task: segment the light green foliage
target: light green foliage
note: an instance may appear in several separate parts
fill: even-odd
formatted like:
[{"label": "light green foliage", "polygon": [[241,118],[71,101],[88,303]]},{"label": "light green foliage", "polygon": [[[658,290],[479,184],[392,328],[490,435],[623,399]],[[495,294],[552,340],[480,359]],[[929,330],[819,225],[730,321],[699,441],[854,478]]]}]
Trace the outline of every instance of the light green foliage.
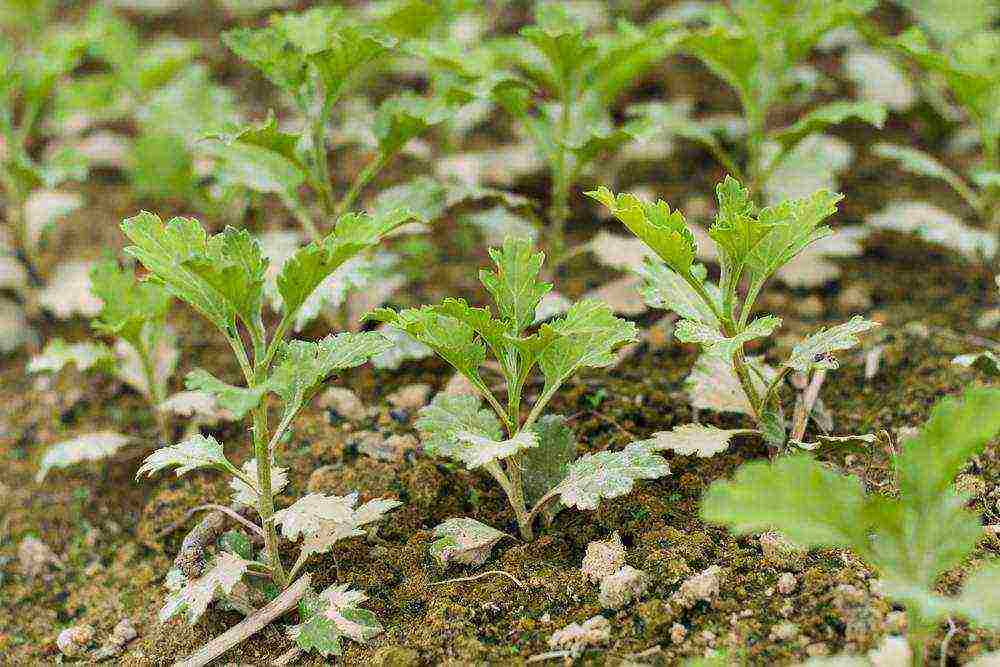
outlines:
[{"label": "light green foliage", "polygon": [[223,551],[218,554],[209,568],[197,579],[188,579],[177,570],[172,570],[167,579],[168,587],[172,589],[159,613],[160,622],[164,622],[183,612],[189,623],[194,624],[205,612],[208,606],[213,600],[230,594],[246,573],[249,562],[234,554]]},{"label": "light green foliage", "polygon": [[[858,316],[841,325],[819,331],[797,345],[779,373],[767,372],[746,360],[745,345],[752,341],[771,337],[781,324],[781,319],[767,314],[750,320],[757,300],[770,277],[812,245],[834,233],[823,222],[836,211],[841,195],[823,191],[761,209],[754,202],[750,192],[731,176],[717,186],[718,212],[707,234],[717,245],[721,269],[720,285],[707,281],[705,267],[692,262],[696,253],[693,234],[683,216],[662,201],[653,206],[629,194],[616,195],[604,187],[586,194],[606,205],[612,213],[655,252],[660,261],[649,259],[637,272],[645,284],[640,288],[647,305],[674,311],[682,318],[675,327],[675,336],[680,342],[697,343],[705,352],[698,364],[723,363],[721,371],[738,379],[750,413],[769,442],[778,447],[786,442],[780,407],[780,391],[784,378],[793,370],[804,373],[837,368],[837,362],[830,354],[857,346],[859,334],[877,325]],[[742,397],[729,396],[717,380],[718,389],[705,405],[744,412]],[[793,433],[797,441],[803,434]]]},{"label": "light green foliage", "polygon": [[[275,496],[288,484],[286,469],[277,466],[278,450],[302,407],[328,376],[359,365],[390,347],[389,341],[375,332],[332,334],[319,341],[285,340],[298,311],[314,289],[340,265],[377,244],[382,237],[410,217],[408,211],[396,210],[373,216],[344,214],[329,234],[290,256],[278,275],[278,291],[283,300],[282,318],[272,332],[265,328],[263,313],[268,262],[257,240],[244,230],[228,228],[210,237],[195,219],[177,218],[165,223],[157,216],[146,212],[122,222],[122,230],[133,244],[126,249],[148,269],[150,282],[195,308],[224,335],[243,374],[244,387],[225,383],[202,369],[193,371],[187,378],[188,389],[209,393],[220,407],[240,417],[252,417],[253,457],[238,468],[225,457],[222,445],[213,438],[197,434],[176,445],[160,448],[147,457],[137,473],[142,476],[176,466],[178,475],[199,468],[212,468],[230,474],[235,501],[256,506],[265,543],[265,563],[254,563],[281,589],[293,582],[311,555],[326,552],[337,540],[361,534],[359,528],[380,518],[400,503],[390,500],[375,500],[356,508],[357,495],[336,498],[312,494],[276,513]],[[210,571],[199,580],[180,582],[160,617],[166,618],[186,607],[193,622],[216,595],[229,595],[246,566],[232,567],[217,576]],[[336,643],[340,634],[361,637],[330,616],[303,615],[307,649],[325,641]],[[298,559],[286,573],[278,547],[278,525],[287,539],[304,538]],[[272,394],[282,403],[281,417],[276,426],[268,426],[268,397]],[[330,596],[309,594],[308,599],[326,600]],[[353,611],[359,618],[368,612]]]},{"label": "light green foliage", "polygon": [[[427,451],[454,458],[472,469],[482,467],[500,483],[513,507],[524,539],[532,539],[532,520],[551,503],[568,494],[582,507],[593,508],[600,497],[614,497],[630,490],[633,479],[657,477],[668,472],[659,457],[647,451],[644,459],[638,451],[612,452],[570,464],[574,441],[563,425],[542,418],[545,407],[566,380],[581,369],[612,365],[615,349],[636,339],[635,325],[614,316],[609,305],[588,299],[573,304],[565,315],[530,331],[541,298],[552,288],[539,279],[545,255],[534,252],[528,239],[508,237],[501,247],[489,251],[496,268],[479,272],[481,281],[496,303],[497,315],[488,307],[472,307],[462,300],[446,299],[437,305],[401,310],[377,309],[367,317],[385,322],[435,351],[471,382],[493,411],[483,409],[479,397],[441,395],[422,410],[418,423]],[[479,374],[489,352],[496,360],[507,383],[506,409]],[[537,366],[545,379],[541,394],[526,416],[522,414],[523,389]],[[539,471],[526,470],[530,461],[546,461]],[[534,506],[530,511],[525,501],[526,491]],[[554,478],[554,473],[564,471],[570,476]]]},{"label": "light green foliage", "polygon": [[772,174],[806,137],[845,121],[856,120],[881,128],[886,116],[885,107],[877,103],[838,101],[814,106],[785,127],[771,128],[767,121],[777,107],[790,102],[803,83],[802,71],[812,50],[823,37],[836,28],[855,25],[877,4],[874,0],[739,0],[723,6],[709,15],[710,26],[684,35],[679,41],[678,50],[699,59],[716,75],[733,88],[739,99],[748,128],[743,167],[737,153],[726,150],[712,127],[703,122],[673,112],[659,104],[642,105],[633,109],[637,125],[645,128],[645,132],[678,136],[704,144],[729,172],[748,184],[754,197],[758,199]]},{"label": "light green foliage", "polygon": [[955,491],[953,477],[1000,432],[1000,389],[972,388],[960,399],[941,399],[918,435],[903,443],[902,451],[895,459],[899,490],[899,497],[867,494],[859,479],[843,475],[806,456],[796,455],[768,463],[750,463],[739,470],[733,480],[713,483],[704,497],[702,513],[705,520],[730,526],[741,534],[777,529],[798,545],[813,548],[849,548],[880,573],[887,596],[907,605],[911,648],[922,657],[928,632],[949,615],[960,616],[985,627],[1000,627],[1000,613],[994,595],[1000,575],[1000,564],[989,565],[970,577],[962,594],[950,599],[937,594],[934,589],[937,578],[966,559],[984,534],[980,519],[966,508],[967,497]]}]

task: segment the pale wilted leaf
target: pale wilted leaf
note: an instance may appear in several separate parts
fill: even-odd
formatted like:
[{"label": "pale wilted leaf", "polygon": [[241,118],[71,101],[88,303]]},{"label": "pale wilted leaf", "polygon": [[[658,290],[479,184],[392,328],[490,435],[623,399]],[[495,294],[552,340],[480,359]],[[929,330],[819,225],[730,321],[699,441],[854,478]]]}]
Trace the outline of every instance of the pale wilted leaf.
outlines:
[{"label": "pale wilted leaf", "polygon": [[455,438],[462,448],[462,454],[460,458],[470,470],[490,462],[510,457],[521,451],[535,447],[539,444],[535,433],[528,431],[523,431],[510,439],[498,441],[466,431],[460,431],[455,434]]},{"label": "pale wilted leaf", "polygon": [[364,593],[349,590],[349,584],[331,586],[318,595],[309,595],[300,602],[299,609],[301,623],[288,629],[289,636],[295,641],[299,648],[306,651],[315,650],[324,656],[340,655],[342,651],[341,637],[347,637],[358,642],[366,642],[384,631],[373,613],[357,606],[368,599]]},{"label": "pale wilted leaf", "polygon": [[157,472],[170,467],[177,467],[177,476],[201,467],[208,467],[223,470],[233,469],[232,465],[225,457],[222,446],[214,437],[197,434],[177,444],[161,448],[155,451],[145,459],[135,475],[137,479],[145,474],[150,476]]},{"label": "pale wilted leaf", "polygon": [[655,253],[642,241],[638,238],[609,233],[602,230],[596,234],[589,244],[589,248],[596,258],[602,265],[623,271],[634,271],[645,263],[646,259],[655,257]]},{"label": "pale wilted leaf", "polygon": [[223,551],[217,555],[213,564],[202,576],[196,579],[186,579],[183,575],[172,577],[168,576],[168,585],[173,584],[174,589],[159,612],[159,621],[164,622],[180,613],[185,613],[189,623],[193,624],[202,616],[211,602],[219,597],[229,594],[245,574],[249,562],[232,553]]},{"label": "pale wilted leaf", "polygon": [[392,346],[380,353],[372,357],[371,361],[373,366],[378,369],[396,370],[405,361],[425,359],[434,353],[432,349],[410,336],[405,332],[388,325],[382,325],[375,330],[391,342]]},{"label": "pale wilted leaf", "polygon": [[8,299],[0,297],[0,353],[8,353],[17,349],[35,337],[35,333],[29,325],[26,315],[20,305]]},{"label": "pale wilted leaf", "polygon": [[55,338],[48,343],[41,354],[33,356],[26,368],[27,373],[51,372],[56,374],[67,365],[72,364],[76,366],[79,371],[84,372],[92,369],[104,371],[109,371],[114,368],[116,361],[114,354],[108,347],[100,343],[84,342],[70,344],[60,338]]},{"label": "pale wilted leaf", "polygon": [[42,238],[47,235],[53,226],[68,215],[83,206],[83,197],[77,193],[54,190],[36,190],[29,195],[24,205],[24,220],[27,230],[29,246],[33,248],[37,247]]},{"label": "pale wilted leaf", "polygon": [[670,473],[669,467],[664,459],[641,444],[633,443],[620,452],[604,452],[586,455],[570,464],[567,477],[560,485],[560,495],[563,503],[570,507],[574,506],[583,509],[596,509],[599,500],[613,498],[629,493],[637,479],[653,479]]},{"label": "pale wilted leaf", "polygon": [[586,648],[602,644],[610,640],[611,630],[611,625],[607,618],[601,615],[597,615],[581,624],[572,623],[553,633],[549,639],[549,647],[568,650],[574,655],[578,655]]},{"label": "pale wilted leaf", "polygon": [[815,368],[832,370],[838,368],[839,362],[832,356],[833,352],[849,349],[860,343],[858,335],[880,325],[875,322],[869,321],[860,316],[855,316],[848,322],[826,329],[822,329],[796,345],[784,365],[802,372],[807,372]]},{"label": "pale wilted leaf", "polygon": [[[729,412],[752,415],[753,411],[729,360],[713,355],[702,354],[696,361],[684,383],[693,408],[700,409],[707,409],[719,412]],[[747,358],[748,364],[753,365],[769,383],[777,372],[766,364],[759,358]],[[758,391],[765,391],[766,385],[757,373],[750,373]]]},{"label": "pale wilted leaf", "polygon": [[436,539],[429,547],[429,553],[440,565],[445,566],[451,563],[467,565],[481,565],[488,559],[494,545],[508,534],[473,519],[465,517],[458,517],[447,520],[436,527],[433,534]]},{"label": "pale wilted leaf", "polygon": [[[675,312],[684,319],[703,323],[712,327],[718,327],[718,319],[713,311],[686,280],[662,262],[648,261],[636,269],[644,281],[639,289],[647,305]],[[721,297],[717,286],[708,281],[703,280],[705,273],[703,265],[694,265],[691,271],[692,277],[701,283],[709,297],[721,306]]]},{"label": "pale wilted leaf", "polygon": [[535,240],[538,234],[537,229],[527,220],[523,217],[510,211],[507,207],[499,205],[482,211],[463,216],[462,221],[476,227],[480,230],[487,245],[493,246],[502,244],[506,237],[524,238]]},{"label": "pale wilted leaf", "polygon": [[358,497],[357,492],[342,497],[313,493],[302,497],[291,506],[275,513],[275,522],[281,526],[282,534],[290,540],[296,540],[301,535],[304,539],[301,552],[306,556],[327,551],[339,540],[364,534],[360,527],[382,519],[387,512],[401,505],[399,501],[388,499],[375,499],[355,508]]},{"label": "pale wilted leaf", "polygon": [[920,201],[897,201],[891,203],[881,211],[868,217],[866,222],[875,228],[914,234],[926,241],[939,244],[952,249],[970,259],[977,261],[982,257],[989,259],[997,253],[997,242],[995,236],[983,230],[973,228],[965,224],[955,216],[929,203]]},{"label": "pale wilted leaf", "polygon": [[[233,491],[232,498],[233,502],[252,507],[257,507],[259,496],[258,487],[249,485],[240,478],[235,477],[230,480],[230,487]],[[277,495],[282,492],[288,483],[287,468],[271,465],[271,487],[272,495]],[[258,470],[257,461],[254,457],[243,464],[243,470],[250,479],[256,481],[258,477]]]},{"label": "pale wilted leaf", "polygon": [[[173,328],[168,325],[161,328],[151,324],[143,328],[142,335],[152,357],[155,379],[164,393],[169,379],[173,374],[180,356],[176,333]],[[121,380],[150,400],[154,394],[150,390],[141,358],[134,348],[124,340],[117,340],[114,350],[119,360],[117,374]]]},{"label": "pale wilted leaf", "polygon": [[662,431],[654,433],[651,439],[636,443],[644,445],[654,451],[669,450],[682,455],[695,455],[701,457],[710,457],[720,453],[729,448],[732,438],[741,435],[755,434],[759,432],[751,429],[721,429],[710,425],[696,424],[677,426],[669,431]]},{"label": "pale wilted leaf", "polygon": [[67,319],[75,315],[94,317],[102,310],[102,301],[91,293],[90,273],[96,262],[77,260],[70,260],[57,266],[44,289],[39,293],[39,303],[47,310],[59,319]]},{"label": "pale wilted leaf", "polygon": [[157,406],[158,411],[191,418],[206,425],[214,425],[222,421],[232,421],[236,419],[234,414],[220,405],[214,395],[208,392],[195,390],[188,390],[175,393]]},{"label": "pale wilted leaf", "polygon": [[237,419],[241,419],[259,404],[268,387],[265,383],[252,389],[228,384],[218,379],[203,369],[195,369],[188,374],[185,380],[186,387],[190,390],[201,392],[211,395],[220,408],[229,412]]},{"label": "pale wilted leaf", "polygon": [[501,425],[492,412],[483,408],[478,396],[442,394],[437,395],[429,405],[421,409],[420,416],[415,425],[422,437],[425,451],[432,454],[451,457],[465,464],[467,468],[473,469],[537,444],[535,437],[514,441],[503,441]]},{"label": "pale wilted leaf", "polygon": [[745,343],[755,339],[769,336],[781,325],[782,319],[777,317],[768,315],[757,318],[749,324],[745,330],[731,338],[725,337],[716,327],[690,320],[682,320],[676,325],[674,333],[677,340],[683,342],[700,344],[708,355],[720,356],[729,360]]},{"label": "pale wilted leaf", "polygon": [[83,435],[55,444],[48,448],[42,458],[35,480],[40,483],[52,468],[66,468],[81,462],[98,460],[112,456],[123,447],[129,443],[131,439],[127,436],[118,433],[107,431],[102,431]]}]

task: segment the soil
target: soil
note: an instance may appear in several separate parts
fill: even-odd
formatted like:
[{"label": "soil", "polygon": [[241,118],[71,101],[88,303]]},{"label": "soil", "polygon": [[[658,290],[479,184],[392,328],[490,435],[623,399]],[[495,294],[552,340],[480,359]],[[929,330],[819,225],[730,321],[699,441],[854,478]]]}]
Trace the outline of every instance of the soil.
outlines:
[{"label": "soil", "polygon": [[[747,437],[725,454],[708,459],[668,456],[673,473],[589,512],[566,509],[530,543],[504,538],[484,566],[440,570],[427,555],[433,527],[452,516],[469,516],[517,536],[516,523],[499,487],[489,478],[417,452],[394,464],[373,460],[351,445],[353,431],[375,428],[387,435],[413,433],[413,414],[391,413],[385,397],[401,386],[422,381],[439,390],[452,375],[443,363],[428,359],[394,371],[356,370],[338,380],[379,411],[369,424],[350,424],[314,404],[304,411],[280,456],[292,479],[279,501],[286,504],[307,491],[398,497],[404,504],[368,539],[352,539],[310,562],[316,586],[344,583],[364,592],[386,631],[366,646],[347,641],[342,662],[352,665],[518,664],[547,650],[552,632],[601,613],[611,621],[611,641],[582,655],[583,664],[654,664],[671,665],[714,649],[729,651],[731,663],[790,664],[813,655],[868,651],[898,627],[898,609],[876,592],[875,575],[849,553],[834,551],[795,552],[762,548],[761,537],[739,538],[698,520],[699,497],[712,481],[730,476],[741,463],[768,455],[761,442]],[[60,657],[54,641],[61,629],[85,622],[95,627],[99,643],[127,615],[140,635],[118,660],[125,665],[171,664],[241,620],[241,614],[214,609],[192,628],[183,619],[161,624],[156,616],[164,595],[163,577],[194,519],[167,533],[193,506],[226,500],[227,479],[210,472],[133,481],[139,457],[158,443],[155,421],[143,400],[116,380],[69,370],[50,380],[26,376],[27,351],[0,359],[0,652],[8,664],[49,664]],[[996,301],[991,272],[949,252],[899,235],[879,233],[869,238],[863,256],[844,260],[842,278],[819,291],[789,290],[775,284],[763,306],[784,318],[783,333],[799,335],[850,315],[839,296],[848,290],[865,292],[872,302],[862,313],[885,324],[875,342],[885,346],[878,374],[866,380],[862,352],[846,356],[821,393],[839,434],[919,426],[936,399],[990,381],[984,373],[951,365],[952,356],[976,349],[976,317]],[[674,341],[657,349],[645,346],[620,367],[585,374],[569,382],[553,402],[551,410],[571,416],[581,454],[615,448],[695,418],[681,386],[697,351]],[[948,210],[963,210],[952,194],[895,172],[863,149],[875,140],[927,137],[931,114],[921,107],[893,117],[884,133],[849,124],[836,132],[859,148],[859,159],[840,183],[846,198],[835,223],[857,222],[891,198],[919,192]],[[123,184],[110,177],[86,186],[88,207],[76,214],[60,247],[47,250],[49,263],[70,255],[94,256],[123,244],[115,223],[141,207],[172,213],[164,204],[134,201]],[[484,250],[452,240],[462,238],[454,216],[439,223],[437,262],[395,302],[402,306],[455,295],[482,302],[472,268],[486,264]],[[618,530],[627,549],[627,563],[650,575],[650,588],[640,600],[619,611],[604,610],[579,568],[588,542],[605,538]],[[619,188],[651,183],[671,203],[710,194],[722,170],[695,146],[682,143],[669,163],[641,165],[620,180]],[[54,472],[42,485],[33,481],[44,448],[70,436],[108,428],[133,436],[138,445],[112,460]],[[185,373],[200,366],[234,382],[238,372],[220,336],[180,304],[172,315],[183,354],[172,388],[180,389]],[[643,98],[697,91],[706,111],[733,110],[736,102],[708,74],[688,60],[670,59],[640,87]],[[995,442],[965,470],[982,484],[975,506],[987,524],[1000,524],[1000,449]],[[266,666],[293,646],[282,629],[295,620],[292,614],[226,654],[220,662]],[[887,451],[877,448],[858,456],[828,455],[828,462],[863,478],[870,490],[891,492]],[[684,580],[715,565],[721,567],[722,585],[717,597],[677,612],[666,603]],[[1000,646],[1000,635],[957,624],[945,664],[959,665]],[[16,547],[28,536],[38,537],[61,558],[61,566],[35,578],[20,574]],[[561,291],[574,296],[607,280],[609,273],[583,256],[565,267],[557,282]],[[943,578],[940,590],[954,593],[969,570],[1000,554],[1000,534],[985,538],[965,566]],[[212,431],[235,461],[250,454],[245,426],[233,424]],[[584,240],[603,224],[581,197],[576,199],[571,235]],[[88,335],[86,322],[36,321],[43,340],[56,336],[76,340]],[[295,224],[278,209],[266,208],[247,221],[252,228]],[[519,183],[517,189],[544,203],[547,184],[541,176]],[[204,26],[182,16],[164,29],[204,35]],[[466,583],[431,583],[501,569],[517,579],[491,575]],[[388,185],[422,169],[406,162],[384,176]],[[743,424],[738,417],[701,413],[700,420],[721,425]],[[777,362],[786,338],[755,351]],[[795,590],[781,594],[776,583],[784,572],[795,576]],[[941,627],[929,657],[935,661],[948,627]],[[317,324],[302,336],[315,339],[328,332]],[[317,656],[304,656],[297,664],[326,664]],[[658,314],[639,318],[647,326]]]}]

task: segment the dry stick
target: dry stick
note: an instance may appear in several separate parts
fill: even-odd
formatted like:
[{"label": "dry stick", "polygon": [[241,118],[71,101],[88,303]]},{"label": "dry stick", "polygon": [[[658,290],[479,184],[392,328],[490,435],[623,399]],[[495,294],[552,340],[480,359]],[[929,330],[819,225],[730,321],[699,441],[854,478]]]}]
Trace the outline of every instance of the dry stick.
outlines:
[{"label": "dry stick", "polygon": [[554,659],[567,658],[572,657],[573,652],[568,650],[559,650],[533,655],[526,660],[526,663],[531,663]]},{"label": "dry stick", "polygon": [[311,575],[305,574],[281,594],[254,614],[211,641],[183,661],[175,663],[174,667],[202,667],[267,626],[273,621],[294,607],[305,594],[311,584]]},{"label": "dry stick", "polygon": [[497,574],[505,576],[515,583],[519,587],[523,589],[526,587],[521,582],[512,575],[507,572],[500,570],[490,570],[471,576],[451,579],[435,582],[429,582],[428,585],[442,585],[446,584],[467,582],[476,580],[492,574]]},{"label": "dry stick", "polygon": [[821,388],[826,376],[826,369],[818,369],[814,373],[810,382],[797,401],[794,412],[791,439],[797,441],[801,441],[805,432],[809,417],[818,399]]},{"label": "dry stick", "polygon": [[950,615],[948,618],[949,630],[942,642],[940,657],[940,667],[946,667],[948,649],[951,640],[956,633],[958,629]]}]

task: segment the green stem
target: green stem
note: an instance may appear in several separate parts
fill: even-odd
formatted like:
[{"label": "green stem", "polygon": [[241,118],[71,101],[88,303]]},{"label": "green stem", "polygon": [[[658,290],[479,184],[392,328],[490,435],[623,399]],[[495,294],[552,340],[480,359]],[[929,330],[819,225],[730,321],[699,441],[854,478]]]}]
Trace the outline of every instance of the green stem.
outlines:
[{"label": "green stem", "polygon": [[329,174],[328,158],[327,153],[325,120],[327,116],[325,107],[323,112],[312,120],[311,125],[312,141],[313,145],[314,177],[324,207],[328,213],[332,212],[336,206]]},{"label": "green stem", "polygon": [[255,457],[257,465],[258,510],[264,532],[265,546],[274,581],[279,588],[284,589],[288,583],[280,557],[277,533],[273,519],[274,509],[271,473],[271,455],[268,441],[266,437],[267,424],[266,407],[262,402],[253,410],[253,440]]},{"label": "green stem", "polygon": [[322,235],[308,211],[290,194],[283,194],[281,197],[283,203],[289,210],[312,241],[317,241],[321,239]]},{"label": "green stem", "polygon": [[380,152],[377,157],[368,163],[364,169],[360,172],[348,191],[336,207],[334,214],[335,219],[349,212],[354,205],[361,192],[364,188],[385,165],[391,157]]},{"label": "green stem", "polygon": [[550,226],[548,248],[553,267],[560,265],[565,248],[565,225],[570,216],[569,193],[572,182],[570,175],[569,156],[566,144],[569,139],[571,120],[570,94],[567,86],[562,96],[557,141],[558,153],[553,175],[551,191]]},{"label": "green stem", "polygon": [[158,377],[150,348],[140,339],[135,341],[134,347],[140,359],[144,375],[146,379],[148,391],[147,399],[151,402],[155,421],[162,440],[165,444],[170,442],[171,435],[166,417],[159,408],[165,399],[165,391]]}]

